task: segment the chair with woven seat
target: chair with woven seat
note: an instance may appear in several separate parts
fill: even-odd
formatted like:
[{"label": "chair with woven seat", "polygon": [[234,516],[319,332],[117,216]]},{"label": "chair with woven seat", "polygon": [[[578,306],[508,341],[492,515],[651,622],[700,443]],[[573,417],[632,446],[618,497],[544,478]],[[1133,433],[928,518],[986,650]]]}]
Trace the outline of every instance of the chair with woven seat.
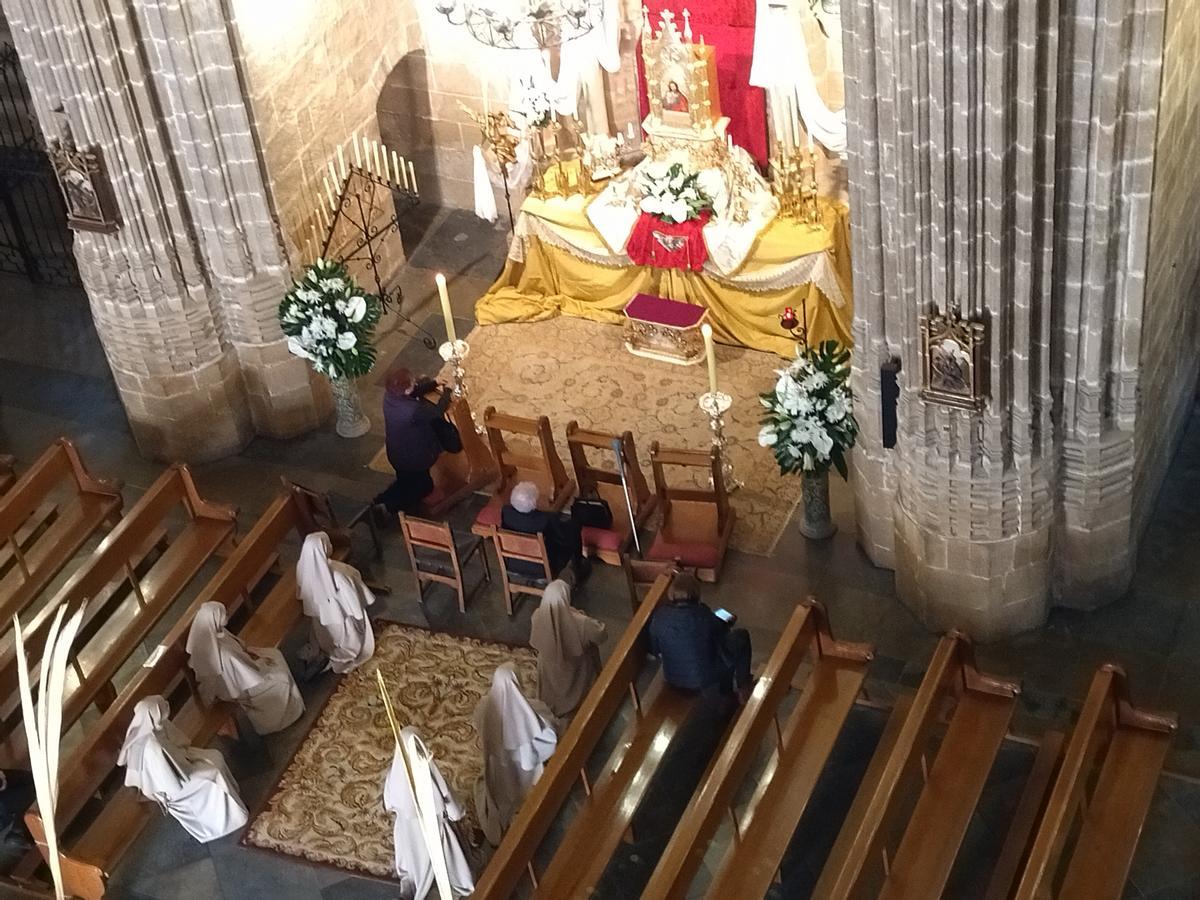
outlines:
[{"label": "chair with woven seat", "polygon": [[[541,597],[547,584],[555,577],[546,548],[544,536],[540,533],[528,534],[496,528],[491,532],[500,568],[507,613],[511,616],[513,612],[513,595],[521,593]],[[509,568],[515,560],[541,567],[543,575],[527,575]]]},{"label": "chair with woven seat", "polygon": [[[644,556],[647,560],[673,561],[696,570],[696,576],[709,584],[716,581],[723,563],[735,521],[735,514],[730,506],[722,475],[720,453],[714,446],[707,452],[661,448],[655,441],[650,451],[653,474],[661,517],[661,526],[651,546]],[[692,477],[702,468],[710,487],[697,486],[694,479],[684,487],[668,485],[666,471],[668,467],[690,469]]]},{"label": "chair with woven seat", "polygon": [[458,540],[448,524],[419,518],[400,513],[399,519],[402,536],[418,583],[419,600],[424,601],[426,582],[441,583],[453,587],[457,592],[460,612],[464,612],[468,595],[464,585],[463,568],[473,556],[478,556],[482,567],[482,576],[469,591],[472,596],[486,583],[491,583],[490,567],[482,538],[474,535]]}]

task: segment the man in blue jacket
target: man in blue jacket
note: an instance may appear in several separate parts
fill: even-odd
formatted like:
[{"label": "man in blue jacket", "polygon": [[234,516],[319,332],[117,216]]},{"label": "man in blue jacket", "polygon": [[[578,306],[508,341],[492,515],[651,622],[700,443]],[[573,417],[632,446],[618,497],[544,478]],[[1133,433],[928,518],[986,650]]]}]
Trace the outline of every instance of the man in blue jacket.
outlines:
[{"label": "man in blue jacket", "polygon": [[700,584],[692,574],[676,574],[668,590],[666,601],[652,614],[648,628],[651,651],[661,658],[663,678],[673,687],[689,691],[715,690],[725,693],[736,690],[741,703],[748,699],[752,684],[750,672],[751,645],[748,633],[744,628],[732,628],[700,600]]},{"label": "man in blue jacket", "polygon": [[452,392],[445,387],[436,404],[424,398],[440,386],[432,379],[416,379],[407,368],[397,368],[388,374],[383,405],[385,428],[385,442],[387,457],[395,472],[395,482],[373,499],[373,504],[384,507],[394,524],[396,512],[419,513],[421,500],[434,490],[434,485],[430,471],[444,449],[454,452],[461,449],[461,443],[453,425],[444,419],[444,414],[452,399]]}]

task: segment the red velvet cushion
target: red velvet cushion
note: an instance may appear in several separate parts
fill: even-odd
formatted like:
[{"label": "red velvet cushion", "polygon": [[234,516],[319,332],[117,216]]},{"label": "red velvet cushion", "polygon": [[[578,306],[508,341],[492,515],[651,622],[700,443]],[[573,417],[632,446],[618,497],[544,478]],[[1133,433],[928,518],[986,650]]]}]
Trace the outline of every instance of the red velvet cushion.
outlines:
[{"label": "red velvet cushion", "polygon": [[421,503],[425,510],[429,510],[433,509],[440,503],[444,501],[447,496],[446,492],[439,486],[435,486],[432,492],[422,499]]},{"label": "red velvet cushion", "polygon": [[618,551],[622,542],[622,534],[612,529],[605,529],[588,526],[584,526],[581,530],[582,543],[586,549]]},{"label": "red velvet cushion", "polygon": [[717,546],[701,543],[670,543],[659,534],[644,558],[654,560],[667,561],[678,560],[686,566],[700,568],[716,568],[719,562]]},{"label": "red velvet cushion", "polygon": [[480,510],[475,521],[477,525],[499,527],[501,522],[501,505],[490,503]]}]

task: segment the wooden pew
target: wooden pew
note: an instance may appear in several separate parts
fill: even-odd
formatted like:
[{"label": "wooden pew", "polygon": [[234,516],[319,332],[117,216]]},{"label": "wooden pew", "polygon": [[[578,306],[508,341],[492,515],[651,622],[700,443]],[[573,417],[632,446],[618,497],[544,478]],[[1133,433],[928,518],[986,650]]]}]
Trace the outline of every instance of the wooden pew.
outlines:
[{"label": "wooden pew", "polygon": [[585,526],[582,530],[584,552],[611,565],[621,565],[622,555],[628,553],[633,540],[633,529],[620,476],[615,467],[611,469],[592,465],[587,456],[587,448],[600,449],[610,456],[614,451],[613,444],[618,441],[629,490],[629,501],[632,506],[636,525],[640,531],[656,508],[658,498],[651,493],[639,464],[632,433],[628,430],[619,435],[583,430],[574,419],[568,424],[566,434],[580,497],[597,497],[607,502],[613,514],[613,525],[609,530]]},{"label": "wooden pew", "polygon": [[425,516],[439,519],[451,508],[473,493],[494,482],[498,476],[498,469],[490,448],[476,428],[466,397],[458,397],[452,401],[447,411],[447,416],[457,429],[463,444],[463,450],[456,454],[442,453],[430,472],[434,485],[434,491],[422,501]]},{"label": "wooden pew", "polygon": [[0,498],[0,568],[5,569],[0,584],[0,628],[7,630],[13,616],[22,615],[47,587],[68,565],[87,541],[104,529],[112,527],[120,518],[122,506],[121,482],[95,478],[88,472],[73,444],[65,438],[58,438]]},{"label": "wooden pew", "polygon": [[[1094,677],[1072,734],[1015,894],[1017,900],[1053,897],[1063,900],[1114,900],[1122,896],[1138,840],[1177,724],[1176,717],[1134,708],[1128,697],[1125,674],[1119,666],[1106,663]],[[1069,838],[1074,835],[1070,851],[1063,854]]]},{"label": "wooden pew", "polygon": [[[545,415],[535,419],[518,417],[500,413],[493,407],[488,407],[484,414],[484,423],[493,455],[499,470],[499,480],[487,505],[480,511],[472,528],[473,533],[483,537],[489,537],[492,529],[500,525],[501,511],[514,485],[522,481],[531,481],[538,486],[541,495],[542,509],[559,512],[575,493],[575,484],[567,475],[554,444],[549,419]],[[510,446],[505,434],[518,435],[518,446]]]},{"label": "wooden pew", "polygon": [[15,457],[3,453],[0,457],[0,494],[5,493],[14,484],[16,479],[15,470]]},{"label": "wooden pew", "polygon": [[[62,762],[56,819],[60,830],[60,854],[68,880],[68,891],[86,900],[103,897],[108,874],[158,809],[135,790],[122,785],[117,759],[137,701],[157,693],[172,700],[173,720],[195,745],[204,746],[229,725],[235,706],[221,702],[207,707],[197,694],[188,664],[186,641],[196,610],[206,602],[219,602],[229,610],[231,622],[250,616],[238,633],[250,646],[276,646],[302,614],[296,586],[294,561],[281,562],[281,545],[292,531],[304,536],[314,513],[305,489],[287,490],[271,504],[134,675],[79,744]],[[44,858],[47,853],[40,814],[35,805],[24,818]],[[94,817],[81,816],[89,800],[112,779],[117,785]],[[349,545],[348,534],[331,535],[335,559],[345,559]],[[267,575],[274,573],[277,577],[256,606],[250,598],[257,589],[267,589]]]},{"label": "wooden pew", "polygon": [[[900,725],[894,726],[876,751],[812,895],[817,898],[901,897],[917,900],[941,895],[985,781],[1007,730],[1019,691],[1019,685],[980,674],[975,668],[971,644],[961,633],[953,632],[941,639],[921,684]],[[938,723],[947,709],[952,709],[946,731],[933,757]]]},{"label": "wooden pew", "polygon": [[[721,458],[715,446],[707,452],[667,449],[654,442],[650,451],[654,478],[662,522],[654,541],[644,555],[649,560],[674,561],[696,570],[697,577],[706,582],[715,582],[720,572],[735,522],[735,513],[730,506],[721,470]],[[668,466],[695,470],[704,469],[711,487],[671,487],[665,471]]]},{"label": "wooden pew", "polygon": [[640,709],[636,723],[656,727],[652,734],[648,726],[633,736],[637,745],[629,748],[620,764],[636,765],[660,731],[668,736],[682,719],[675,700],[647,698],[644,704],[636,691],[636,682],[647,657],[648,645],[645,630],[652,613],[665,596],[671,577],[664,575],[658,579],[634,615],[546,765],[545,770],[527,796],[487,868],[478,880],[473,897],[483,900],[510,900],[527,875],[534,879],[533,856],[580,779],[594,799],[602,789],[601,781],[592,787],[584,767],[630,692]]},{"label": "wooden pew", "polygon": [[[811,599],[796,607],[758,680],[753,693],[676,828],[642,895],[643,900],[685,898],[713,837],[726,814],[733,819],[735,838],[715,873],[707,898],[762,897],[769,887],[846,718],[858,697],[873,650],[869,645],[834,641],[823,608]],[[739,818],[732,805],[769,731],[778,747],[757,786],[746,813]],[[779,710],[804,659],[813,663],[785,726],[780,727]]]},{"label": "wooden pew", "polygon": [[[211,557],[233,540],[236,511],[231,507],[206,501],[199,496],[187,467],[176,464],[162,474],[86,560],[25,626],[25,649],[31,668],[38,663],[57,608],[65,605],[69,613],[82,606],[86,611],[74,648],[73,667],[80,683],[65,696],[62,726],[68,729],[93,702],[103,711],[114,692],[111,681],[121,666]],[[5,754],[10,760],[23,760],[25,753],[24,729],[19,727],[21,717],[15,645],[0,653],[0,702],[4,711],[0,734],[6,741]],[[118,635],[103,634],[107,622],[131,597],[137,607]],[[102,657],[86,669],[81,659],[99,634],[105,638]],[[182,508],[184,525],[171,537],[169,517]]]}]

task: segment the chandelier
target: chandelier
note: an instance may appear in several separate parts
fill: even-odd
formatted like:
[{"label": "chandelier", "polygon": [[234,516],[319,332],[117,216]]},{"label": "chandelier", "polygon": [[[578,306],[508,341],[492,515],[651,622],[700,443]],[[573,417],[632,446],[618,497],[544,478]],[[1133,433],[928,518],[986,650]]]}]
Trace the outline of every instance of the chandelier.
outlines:
[{"label": "chandelier", "polygon": [[434,0],[434,8],[453,25],[464,25],[476,40],[488,46],[505,49],[543,49],[563,44],[587,34],[601,21],[603,0]]}]

